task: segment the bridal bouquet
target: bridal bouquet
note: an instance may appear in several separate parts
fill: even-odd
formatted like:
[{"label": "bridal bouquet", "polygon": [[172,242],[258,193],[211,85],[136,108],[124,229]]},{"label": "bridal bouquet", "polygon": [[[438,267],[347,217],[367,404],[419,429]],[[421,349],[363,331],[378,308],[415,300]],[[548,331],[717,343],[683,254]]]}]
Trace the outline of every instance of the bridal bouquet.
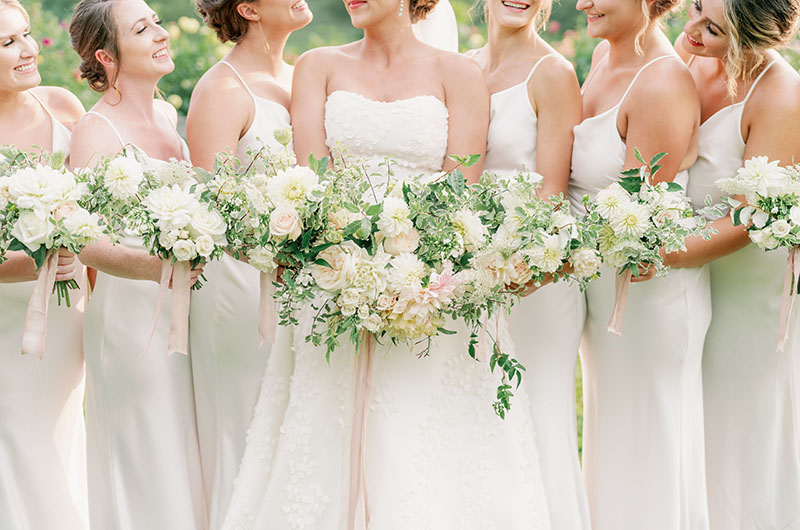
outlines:
[{"label": "bridal bouquet", "polygon": [[586,213],[581,222],[587,226],[594,226],[597,233],[597,243],[603,262],[617,270],[615,307],[608,327],[609,332],[620,334],[628,288],[631,277],[639,274],[640,267],[655,267],[657,274],[662,275],[667,271],[660,251],[668,253],[685,250],[685,239],[689,236],[703,233],[705,238],[709,235],[703,232],[704,218],[695,215],[690,202],[683,189],[679,184],[671,182],[652,183],[651,179],[661,167],[658,163],[667,153],[659,153],[646,164],[637,149],[636,157],[643,164],[641,168],[624,171],[619,181],[600,191],[593,201],[584,196]]},{"label": "bridal bouquet", "polygon": [[44,155],[30,156],[13,148],[5,148],[0,151],[4,159],[0,167],[0,217],[3,227],[0,232],[3,237],[1,248],[13,251],[24,251],[34,260],[38,273],[38,279],[29,304],[22,348],[22,353],[33,353],[41,358],[43,354],[49,296],[55,288],[59,305],[63,302],[70,306],[69,290],[79,288],[75,280],[55,282],[59,248],[65,248],[77,254],[86,246],[96,241],[102,236],[104,229],[98,216],[81,207],[80,203],[88,194],[87,187],[79,183],[73,174],[65,169],[63,155],[58,154],[51,157]]},{"label": "bridal bouquet", "polygon": [[[505,287],[489,281],[489,275],[476,267],[475,256],[490,239],[490,231],[480,212],[481,203],[459,172],[394,179],[389,168],[389,182],[384,196],[377,196],[375,176],[358,164],[324,172],[328,162],[312,160],[311,164],[325,181],[301,237],[297,262],[305,264],[293,275],[283,275],[284,283],[278,290],[282,324],[296,324],[299,311],[310,304],[316,310],[307,340],[318,346],[325,343],[328,358],[344,335],[359,348],[370,334],[377,341],[426,343],[420,355],[429,355],[432,336],[456,333],[446,328],[448,320],[463,320],[473,332],[468,347],[470,355],[478,358],[481,347],[480,329],[488,317],[508,301]],[[495,345],[489,363],[503,370],[503,379],[494,408],[502,416],[510,406],[511,380],[521,381],[522,365]]]},{"label": "bridal bouquet", "polygon": [[770,162],[767,157],[761,156],[745,161],[744,166],[738,170],[736,175],[718,180],[717,184],[720,189],[732,195],[744,196],[745,203],[729,197],[722,200],[731,207],[730,214],[734,224],[746,226],[751,240],[760,248],[767,251],[785,247],[789,251],[780,317],[778,350],[783,351],[788,335],[788,324],[793,307],[794,297],[798,291],[800,280],[800,166],[781,167],[777,161]]}]

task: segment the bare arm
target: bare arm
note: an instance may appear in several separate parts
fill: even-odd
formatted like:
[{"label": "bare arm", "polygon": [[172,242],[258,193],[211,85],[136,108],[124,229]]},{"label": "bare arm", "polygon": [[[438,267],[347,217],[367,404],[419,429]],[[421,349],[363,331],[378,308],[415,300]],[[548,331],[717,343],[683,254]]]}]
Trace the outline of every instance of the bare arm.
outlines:
[{"label": "bare arm", "polygon": [[[145,250],[135,250],[119,245],[112,245],[106,240],[85,247],[79,258],[83,264],[109,274],[125,278],[160,281],[161,260],[149,255]],[[72,168],[89,167],[99,162],[103,156],[114,156],[122,148],[110,129],[109,125],[96,116],[87,115],[76,126],[72,138],[70,164]]]},{"label": "bare arm", "polygon": [[235,155],[238,143],[240,139],[252,122],[253,103],[249,95],[241,86],[237,86],[228,78],[218,75],[211,77],[203,77],[193,92],[187,119],[187,138],[193,164],[212,171],[217,153],[225,151]]},{"label": "bare arm", "polygon": [[327,76],[325,68],[326,58],[330,51],[322,49],[318,49],[306,53],[298,59],[294,72],[290,113],[294,135],[294,149],[299,164],[307,165],[310,153],[317,158],[331,156],[326,143],[326,135],[324,126],[325,106],[327,95]]},{"label": "bare arm", "polygon": [[[644,72],[637,85],[625,103],[625,117],[627,125],[625,142],[627,147],[625,169],[636,168],[641,166],[635,155],[635,149],[639,150],[645,160],[661,152],[668,153],[660,162],[663,167],[654,178],[655,182],[672,181],[680,170],[688,168],[695,160],[686,161],[691,152],[696,152],[697,131],[699,127],[700,113],[699,95],[689,72],[678,61],[666,60],[661,64],[654,65]],[[670,83],[665,83],[663,79],[670,79]]]},{"label": "bare arm", "polygon": [[[756,92],[749,102],[747,112],[750,117],[744,160],[757,156],[766,156],[771,160],[779,160],[782,165],[790,165],[800,160],[800,106],[796,96],[800,84],[796,80],[787,86],[771,91]],[[668,255],[666,261],[668,265],[675,267],[696,267],[733,253],[748,245],[750,240],[744,226],[734,226],[729,215],[712,222],[712,227],[719,231],[708,240],[695,236],[686,240],[687,251]],[[743,197],[736,198],[744,202]]]},{"label": "bare arm", "polygon": [[574,140],[573,127],[581,122],[582,114],[582,100],[576,75],[570,64],[560,59],[548,59],[540,67],[538,73],[531,82],[535,81],[534,85],[529,84],[529,97],[536,103],[537,115],[537,140],[536,163],[537,172],[544,176],[544,180],[540,195],[545,198],[567,192],[571,166],[572,148]]},{"label": "bare arm", "polygon": [[[490,103],[489,93],[480,67],[470,58],[453,54],[448,54],[443,60],[445,102],[449,111],[447,155],[464,156],[477,153],[482,157],[478,163],[470,167],[460,168],[468,182],[473,183],[477,181],[482,171],[486,147],[489,121]],[[443,167],[445,171],[453,169],[458,163],[446,157]]]}]

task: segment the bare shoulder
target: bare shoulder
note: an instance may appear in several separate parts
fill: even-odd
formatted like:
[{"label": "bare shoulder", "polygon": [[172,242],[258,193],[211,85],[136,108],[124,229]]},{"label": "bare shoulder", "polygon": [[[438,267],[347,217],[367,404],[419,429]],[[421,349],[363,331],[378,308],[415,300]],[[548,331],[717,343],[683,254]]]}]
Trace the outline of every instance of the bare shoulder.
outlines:
[{"label": "bare shoulder", "polygon": [[593,50],[592,55],[592,65],[594,66],[598,60],[603,58],[604,56],[608,54],[609,50],[609,44],[607,40],[603,40],[597,44]]},{"label": "bare shoulder", "polygon": [[352,59],[357,43],[351,43],[339,46],[327,46],[315,48],[307,51],[298,58],[295,64],[295,72],[311,69],[323,72],[327,75],[331,64],[335,64],[343,60]]},{"label": "bare shoulder", "polygon": [[678,55],[673,55],[669,58],[655,62],[642,71],[632,91],[639,95],[638,99],[665,102],[683,102],[688,98],[699,99],[696,86],[689,70]]},{"label": "bare shoulder", "polygon": [[228,116],[246,114],[252,106],[251,98],[238,78],[231,68],[221,63],[217,63],[204,73],[193,89],[190,104],[189,115],[193,114],[200,110],[215,116],[222,111]]},{"label": "bare shoulder", "polygon": [[84,107],[80,100],[71,92],[61,87],[45,86],[32,89],[35,93],[49,109],[57,120],[71,129],[85,113]]},{"label": "bare shoulder", "polygon": [[158,99],[154,99],[154,106],[166,115],[173,127],[177,127],[178,119],[178,113],[176,108],[166,101]]},{"label": "bare shoulder", "polygon": [[459,53],[443,51],[431,48],[435,50],[434,55],[437,69],[442,73],[445,79],[450,79],[455,82],[469,82],[478,79],[483,80],[483,72],[477,62],[472,58]]},{"label": "bare shoulder", "polygon": [[72,159],[82,165],[96,161],[93,155],[114,156],[121,148],[120,142],[110,125],[106,120],[95,114],[86,113],[73,127],[72,136]]},{"label": "bare shoulder", "polygon": [[770,69],[753,92],[747,106],[748,113],[754,116],[763,116],[773,119],[779,117],[783,120],[788,119],[796,122],[800,117],[800,75],[784,60],[778,58],[778,63]]},{"label": "bare shoulder", "polygon": [[564,56],[557,52],[553,52],[547,59],[542,62],[536,72],[535,77],[548,84],[561,84],[578,80],[574,67]]}]

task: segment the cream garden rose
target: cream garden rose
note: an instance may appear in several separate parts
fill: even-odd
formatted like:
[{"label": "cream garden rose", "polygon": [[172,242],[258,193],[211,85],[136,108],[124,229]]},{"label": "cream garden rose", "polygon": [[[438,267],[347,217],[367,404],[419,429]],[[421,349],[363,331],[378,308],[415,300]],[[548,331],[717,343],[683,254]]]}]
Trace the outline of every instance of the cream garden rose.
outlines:
[{"label": "cream garden rose", "polygon": [[401,254],[414,252],[418,248],[420,241],[420,237],[418,231],[412,227],[407,233],[384,239],[383,243],[385,251],[393,256],[397,256]]},{"label": "cream garden rose", "polygon": [[296,209],[290,206],[279,206],[271,213],[269,226],[270,234],[276,240],[281,241],[285,239],[294,240],[298,238],[302,233],[303,226],[299,215]]},{"label": "cream garden rose", "polygon": [[198,254],[195,245],[191,240],[179,240],[172,246],[172,251],[175,257],[179,261],[192,261]]},{"label": "cream garden rose", "polygon": [[355,272],[355,263],[351,250],[346,242],[345,245],[335,245],[324,250],[318,255],[318,259],[323,260],[329,265],[314,264],[310,266],[311,273],[316,283],[321,289],[329,291],[338,291],[344,289],[348,285],[350,280]]}]

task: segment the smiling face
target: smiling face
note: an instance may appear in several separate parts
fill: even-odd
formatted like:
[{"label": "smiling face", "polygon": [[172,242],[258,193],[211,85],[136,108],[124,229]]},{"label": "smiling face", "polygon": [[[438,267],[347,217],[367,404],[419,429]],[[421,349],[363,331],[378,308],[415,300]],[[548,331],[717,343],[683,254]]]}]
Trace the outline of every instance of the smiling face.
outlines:
[{"label": "smiling face", "polygon": [[587,32],[592,38],[615,39],[630,33],[637,34],[646,23],[641,0],[578,0],[576,7],[579,10],[584,11],[587,17]]},{"label": "smiling face", "polygon": [[119,74],[132,77],[153,78],[159,79],[174,70],[174,64],[169,54],[169,36],[167,31],[161,27],[161,22],[156,13],[142,0],[119,0],[114,7],[113,13],[118,39],[119,58],[116,62],[120,69]]},{"label": "smiling face", "polygon": [[531,24],[537,17],[542,5],[541,0],[487,0],[486,5],[488,19],[502,27],[515,28],[522,28]]},{"label": "smiling face", "polygon": [[0,90],[17,92],[22,91],[38,86],[42,81],[36,64],[39,49],[38,45],[31,35],[29,22],[20,10],[12,6],[1,6],[0,11]]},{"label": "smiling face", "polygon": [[708,57],[721,58],[726,56],[730,42],[724,11],[723,0],[694,0],[689,11],[689,19],[684,28],[685,35],[682,44],[685,51],[697,55]]},{"label": "smiling face", "polygon": [[268,35],[274,32],[281,33],[290,32],[302,28],[312,21],[313,15],[305,0],[258,0],[251,4],[258,12],[264,24],[264,28]]}]

